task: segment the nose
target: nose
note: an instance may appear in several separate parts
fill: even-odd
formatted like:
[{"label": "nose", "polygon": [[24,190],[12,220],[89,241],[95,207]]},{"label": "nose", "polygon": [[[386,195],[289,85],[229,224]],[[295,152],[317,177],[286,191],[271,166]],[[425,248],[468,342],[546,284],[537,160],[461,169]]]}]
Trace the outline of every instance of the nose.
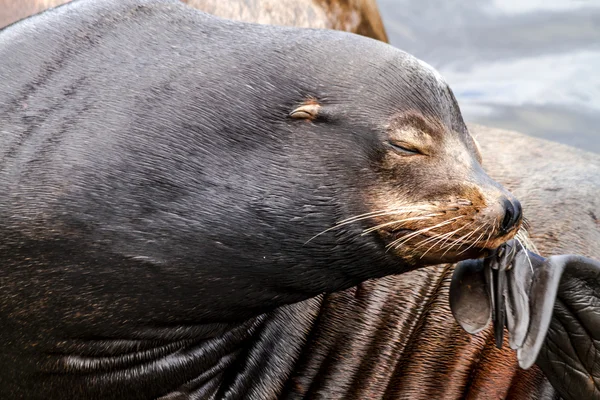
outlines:
[{"label": "nose", "polygon": [[522,218],[522,209],[521,205],[519,201],[515,199],[510,200],[506,198],[504,201],[505,215],[501,225],[502,232],[506,233],[518,225]]}]

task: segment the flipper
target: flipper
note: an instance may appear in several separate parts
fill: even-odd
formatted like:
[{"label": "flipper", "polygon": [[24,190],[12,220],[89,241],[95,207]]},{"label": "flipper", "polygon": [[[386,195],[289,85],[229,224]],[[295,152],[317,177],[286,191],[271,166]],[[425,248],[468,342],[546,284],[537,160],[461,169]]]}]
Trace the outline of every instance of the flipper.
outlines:
[{"label": "flipper", "polygon": [[492,319],[492,304],[490,286],[488,283],[491,278],[491,269],[487,269],[482,260],[468,260],[458,264],[453,274],[450,289],[450,302],[452,311],[456,320],[464,330],[471,334],[475,334],[485,329]]},{"label": "flipper", "polygon": [[457,322],[469,333],[480,332],[492,320],[497,344],[501,347],[504,325],[508,330],[510,347],[516,350],[520,367],[526,369],[537,363],[560,394],[567,399],[600,399],[600,262],[580,256],[566,255],[544,258],[526,250],[516,242],[510,241],[497,250],[494,255],[483,260],[471,260],[459,263],[454,273],[450,289],[450,306]]},{"label": "flipper", "polygon": [[585,257],[568,255],[549,257],[550,268],[563,271],[558,290],[558,295],[553,307],[554,312],[542,347],[536,362],[553,385],[565,399],[600,399],[600,263]]}]

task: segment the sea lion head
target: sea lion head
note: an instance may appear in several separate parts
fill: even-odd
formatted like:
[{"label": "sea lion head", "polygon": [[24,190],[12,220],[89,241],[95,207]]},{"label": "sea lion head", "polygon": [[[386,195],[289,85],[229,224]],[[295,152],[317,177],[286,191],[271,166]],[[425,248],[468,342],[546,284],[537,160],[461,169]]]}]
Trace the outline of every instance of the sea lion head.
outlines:
[{"label": "sea lion head", "polygon": [[[466,127],[456,100],[449,86],[432,67],[410,55],[386,45],[371,43],[366,49],[378,48],[376,53],[365,50],[359,59],[348,60],[345,68],[339,72],[340,79],[327,82],[346,91],[343,99],[330,89],[326,94],[315,93],[292,111],[289,117],[311,123],[299,124],[303,129],[323,129],[328,126],[329,132],[339,138],[331,151],[353,159],[353,185],[361,190],[361,199],[367,206],[365,212],[345,216],[336,224],[340,229],[349,224],[361,225],[363,235],[373,234],[387,250],[410,264],[426,265],[481,257],[515,235],[521,225],[522,213],[520,202],[501,185],[489,177],[482,167],[482,161],[478,146]],[[343,143],[350,140],[353,147],[345,147]]]}]

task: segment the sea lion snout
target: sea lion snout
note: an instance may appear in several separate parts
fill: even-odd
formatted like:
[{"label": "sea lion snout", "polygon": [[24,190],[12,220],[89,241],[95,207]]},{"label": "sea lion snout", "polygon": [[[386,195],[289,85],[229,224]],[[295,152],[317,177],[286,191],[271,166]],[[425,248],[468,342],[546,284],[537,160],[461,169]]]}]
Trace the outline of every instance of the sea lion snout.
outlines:
[{"label": "sea lion snout", "polygon": [[480,170],[480,174],[484,175],[483,179],[479,179],[478,187],[482,197],[482,213],[483,217],[489,220],[494,227],[495,233],[494,238],[492,236],[484,248],[491,249],[512,238],[520,228],[523,218],[523,213],[521,204],[517,198],[510,192],[491,178],[484,172]]},{"label": "sea lion snout", "polygon": [[[482,161],[475,142],[462,122],[455,124],[443,123],[444,118],[410,115],[397,117],[388,130],[391,140],[400,142],[405,148],[401,153],[392,145],[383,163],[386,174],[377,184],[386,191],[374,190],[374,209],[395,210],[393,215],[383,214],[377,216],[377,224],[381,226],[389,247],[395,250],[399,256],[417,265],[434,264],[440,262],[454,262],[462,259],[483,257],[516,234],[522,220],[522,209],[518,200],[505,188],[489,176],[482,166]],[[455,120],[461,121],[457,107]],[[418,149],[420,153],[408,152],[414,148]]]},{"label": "sea lion snout", "polygon": [[505,210],[505,215],[502,221],[500,229],[502,233],[507,233],[519,225],[522,219],[522,208],[520,203],[517,199],[513,197],[514,198],[505,198],[503,202]]}]

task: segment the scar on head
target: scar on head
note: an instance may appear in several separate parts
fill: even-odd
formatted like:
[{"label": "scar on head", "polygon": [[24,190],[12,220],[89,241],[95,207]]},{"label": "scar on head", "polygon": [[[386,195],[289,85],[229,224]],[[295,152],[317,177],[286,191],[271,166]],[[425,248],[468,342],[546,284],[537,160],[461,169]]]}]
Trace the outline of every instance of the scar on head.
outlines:
[{"label": "scar on head", "polygon": [[308,98],[299,106],[292,111],[289,115],[292,118],[296,119],[315,120],[317,117],[321,106],[315,98]]}]

